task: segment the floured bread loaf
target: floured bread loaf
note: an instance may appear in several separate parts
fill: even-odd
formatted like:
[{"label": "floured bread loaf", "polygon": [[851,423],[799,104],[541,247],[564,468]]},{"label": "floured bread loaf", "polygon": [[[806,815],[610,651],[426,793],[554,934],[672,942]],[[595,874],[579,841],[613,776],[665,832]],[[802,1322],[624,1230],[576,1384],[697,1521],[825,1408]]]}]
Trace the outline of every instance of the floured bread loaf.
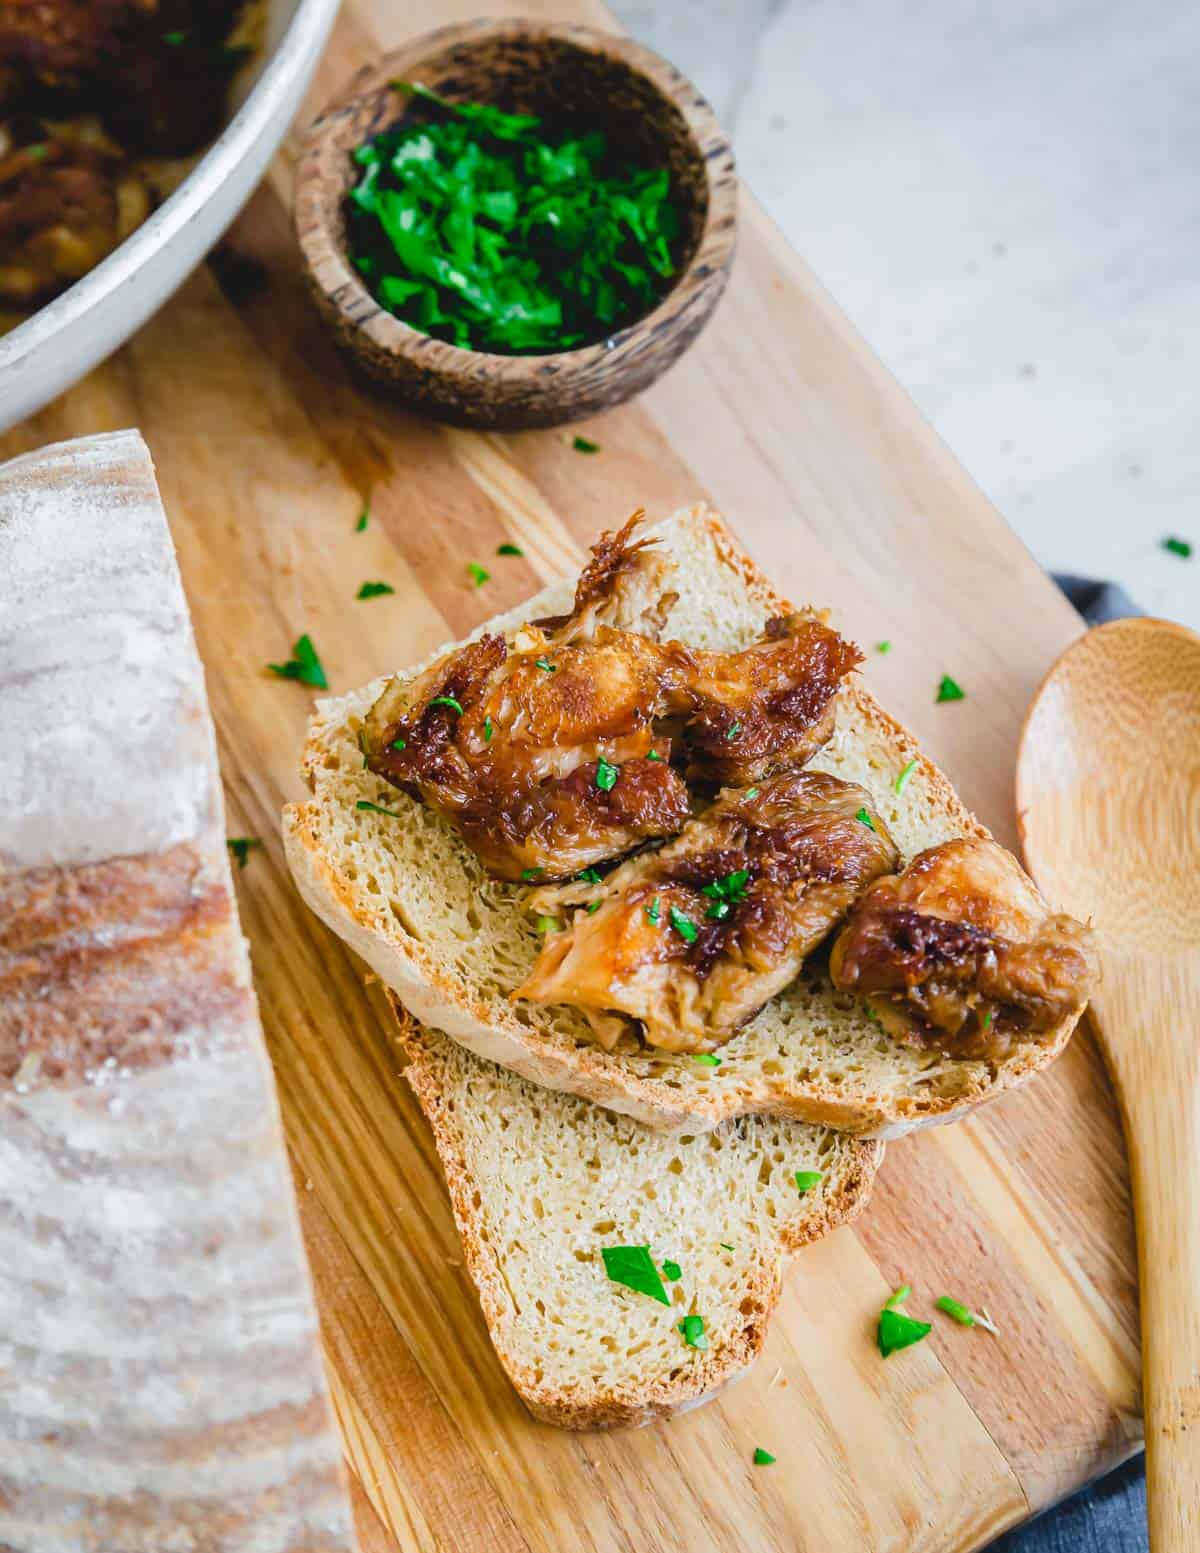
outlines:
[{"label": "floured bread loaf", "polygon": [[0,468],[0,1226],[0,1370],[0,1546],[36,1553],[204,1549],[208,1553],[339,1553],[355,1545],[281,1129],[229,875],[213,733],[180,581],[147,450],[135,431],[48,448]]}]

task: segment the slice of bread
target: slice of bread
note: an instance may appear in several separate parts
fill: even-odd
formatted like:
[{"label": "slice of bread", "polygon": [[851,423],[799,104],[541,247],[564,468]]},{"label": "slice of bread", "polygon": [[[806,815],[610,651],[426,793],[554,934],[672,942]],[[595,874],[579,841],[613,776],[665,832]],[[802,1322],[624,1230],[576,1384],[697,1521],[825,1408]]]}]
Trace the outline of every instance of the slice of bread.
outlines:
[{"label": "slice of bread", "polygon": [[[641,1424],[702,1402],[745,1371],[759,1354],[780,1288],[784,1256],[856,1217],[865,1202],[884,1147],[809,1124],[766,1117],[738,1117],[709,1132],[671,1136],[567,1094],[541,1089],[415,1023],[395,1002],[407,1077],[432,1128],[470,1271],[499,1360],[532,1414],[546,1422],[577,1429]],[[667,1259],[679,1264],[679,1279],[662,1278],[670,1305],[609,1280],[600,1248],[646,1244],[658,1269]],[[679,1326],[686,1315],[700,1315],[707,1348],[689,1346]],[[821,1171],[821,1182],[801,1194],[796,1171]]]},{"label": "slice of bread", "polygon": [[[1068,1041],[1075,1019],[1037,1041],[1018,1044],[1001,1063],[956,1059],[897,1043],[852,996],[837,993],[819,968],[806,972],[721,1049],[720,1067],[664,1052],[606,1053],[591,1042],[583,1014],[568,1006],[544,1007],[508,998],[531,968],[541,943],[522,903],[527,888],[492,881],[448,820],[365,770],[356,735],[385,682],[382,678],[356,692],[319,703],[302,762],[311,800],[287,808],[283,819],[287,856],[298,887],[311,908],[358,952],[415,1016],[486,1057],[546,1087],[568,1090],[656,1126],[706,1128],[744,1112],[786,1115],[867,1135],[894,1136],[919,1125],[948,1121],[1048,1065]],[[811,764],[866,787],[906,859],[954,835],[987,835],[914,741],[858,684],[841,692],[835,737]],[[704,648],[735,651],[759,639],[768,617],[789,611],[714,513],[697,505],[651,530],[677,563],[678,597],[663,633]],[[528,619],[561,613],[571,601],[572,583],[565,580],[479,630],[510,631]],[[901,797],[893,789],[899,772],[916,760]],[[358,799],[384,804],[393,814],[356,810]]]}]

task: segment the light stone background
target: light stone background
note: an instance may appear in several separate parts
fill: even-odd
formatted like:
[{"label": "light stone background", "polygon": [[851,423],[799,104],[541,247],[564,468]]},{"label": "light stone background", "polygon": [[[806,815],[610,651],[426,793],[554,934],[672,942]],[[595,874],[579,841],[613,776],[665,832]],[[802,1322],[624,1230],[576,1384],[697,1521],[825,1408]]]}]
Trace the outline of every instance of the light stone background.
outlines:
[{"label": "light stone background", "polygon": [[[1044,565],[1121,581],[1144,610],[1200,625],[1200,5],[1196,0],[629,0],[610,0],[625,26],[684,70],[709,95],[732,138],[745,179],[905,389]],[[1185,562],[1160,548],[1167,534],[1192,541],[1194,556]]]}]

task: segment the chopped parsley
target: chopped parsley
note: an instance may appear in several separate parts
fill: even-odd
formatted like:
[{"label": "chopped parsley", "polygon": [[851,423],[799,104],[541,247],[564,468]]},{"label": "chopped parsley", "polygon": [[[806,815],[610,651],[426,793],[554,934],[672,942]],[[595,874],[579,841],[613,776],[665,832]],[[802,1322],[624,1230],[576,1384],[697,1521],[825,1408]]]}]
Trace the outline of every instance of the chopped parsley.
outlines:
[{"label": "chopped parsley", "polygon": [[886,1358],[892,1353],[912,1345],[924,1339],[932,1328],[930,1323],[917,1321],[904,1315],[897,1307],[905,1301],[911,1292],[910,1285],[904,1284],[897,1289],[880,1312],[877,1327],[877,1341],[881,1355]]},{"label": "chopped parsley", "polygon": [[545,871],[541,866],[522,869],[519,876],[523,880],[531,880],[536,878]]},{"label": "chopped parsley", "polygon": [[687,1345],[699,1350],[707,1350],[709,1343],[705,1330],[703,1318],[696,1314],[689,1314],[683,1318],[679,1325],[679,1329]]},{"label": "chopped parsley", "polygon": [[[416,99],[412,110],[352,153],[359,177],[348,199],[347,237],[352,262],[381,304],[410,327],[463,348],[509,355],[554,353],[605,340],[650,312],[677,272],[681,234],[669,169],[635,164],[600,130],[578,135],[529,115],[508,113],[488,104],[449,102],[425,86],[397,81],[392,86]],[[596,445],[579,436],[573,444],[579,452],[596,452]]]},{"label": "chopped parsley", "polygon": [[377,813],[392,817],[398,817],[395,811],[366,800],[358,800],[356,803],[356,809],[360,811],[368,811]]},{"label": "chopped parsley", "polygon": [[756,786],[749,789],[745,794],[746,799],[751,800],[758,796],[760,791],[759,787]]},{"label": "chopped parsley", "polygon": [[823,1179],[824,1172],[817,1170],[807,1170],[803,1171],[796,1171],[794,1178],[798,1191],[803,1195],[819,1184]]},{"label": "chopped parsley", "polygon": [[395,590],[390,584],[380,581],[367,581],[362,583],[356,595],[357,600],[362,600],[382,596],[394,594]]},{"label": "chopped parsley", "polygon": [[891,649],[892,645],[891,641],[886,639],[876,643],[876,652],[882,655],[886,655]]},{"label": "chopped parsley", "polygon": [[602,882],[602,876],[598,870],[593,866],[589,866],[575,875],[578,881],[598,884]]},{"label": "chopped parsley", "polygon": [[917,760],[914,756],[905,766],[896,778],[894,785],[894,792],[898,795],[902,795],[917,764]]},{"label": "chopped parsley", "polygon": [[871,816],[865,807],[861,807],[855,815],[855,819],[862,824],[873,831],[875,831],[876,827]]},{"label": "chopped parsley", "polygon": [[998,1335],[996,1327],[987,1316],[974,1313],[959,1301],[948,1295],[942,1295],[936,1302],[936,1308],[949,1316],[960,1325],[967,1327],[979,1326],[995,1335]]},{"label": "chopped parsley", "polygon": [[712,881],[702,887],[701,893],[708,897],[712,902],[706,913],[707,919],[722,920],[728,915],[731,905],[740,903],[745,897],[745,890],[750,878],[749,871],[744,868],[732,872],[723,878]]},{"label": "chopped parsley", "polygon": [[428,709],[438,706],[446,706],[459,715],[463,714],[463,708],[461,704],[454,696],[437,696],[428,702]]},{"label": "chopped parsley", "polygon": [[698,929],[695,923],[687,916],[672,905],[669,911],[670,924],[680,935],[684,940],[690,944],[695,942],[698,936]]},{"label": "chopped parsley", "polygon": [[774,1464],[777,1458],[773,1455],[761,1447],[756,1447],[753,1453],[753,1463],[756,1465],[767,1465]]},{"label": "chopped parsley", "polygon": [[163,42],[172,47],[177,47],[183,44],[186,38],[186,32],[179,30],[174,30],[163,33]]},{"label": "chopped parsley", "polygon": [[670,1305],[670,1299],[652,1259],[648,1245],[603,1247],[601,1253],[607,1275],[610,1280],[650,1297],[665,1305]]},{"label": "chopped parsley", "polygon": [[283,664],[267,664],[268,669],[280,677],[297,680],[314,688],[327,689],[328,683],[325,671],[310,637],[305,633],[297,639],[292,648],[293,657]]},{"label": "chopped parsley", "polygon": [[950,675],[943,675],[934,701],[938,704],[965,699],[965,692]]},{"label": "chopped parsley", "polygon": [[250,851],[255,848],[261,847],[262,843],[260,839],[255,837],[236,837],[227,839],[227,846],[238,865],[239,869],[244,868],[247,863]]},{"label": "chopped parsley", "polygon": [[741,730],[741,726],[740,721],[734,721],[730,726],[726,732],[725,737],[727,741],[731,741],[735,739]]},{"label": "chopped parsley", "polygon": [[406,747],[406,739],[399,737],[391,742],[390,748],[395,751],[402,752]]},{"label": "chopped parsley", "polygon": [[1162,542],[1162,548],[1166,551],[1184,559],[1190,558],[1193,551],[1193,545],[1188,541],[1173,536],[1165,538]]},{"label": "chopped parsley", "polygon": [[600,451],[599,445],[592,441],[580,435],[574,437],[572,445],[575,451],[585,454],[594,454]]},{"label": "chopped parsley", "polygon": [[647,760],[661,762],[665,758],[656,750],[653,749],[648,752]]},{"label": "chopped parsley", "polygon": [[36,162],[42,161],[46,157],[48,150],[46,143],[42,142],[29,145],[24,148],[24,153],[27,159]]},{"label": "chopped parsley", "polygon": [[993,1010],[989,1008],[984,1017],[981,1028],[985,1031],[989,1029],[992,1023],[993,1017]]},{"label": "chopped parsley", "polygon": [[504,542],[499,545],[496,552],[498,556],[513,557],[524,557],[524,551],[518,546],[510,542]]},{"label": "chopped parsley", "polygon": [[611,791],[615,785],[619,772],[619,767],[611,763],[602,756],[598,759],[595,777],[595,786],[600,790],[606,792]]},{"label": "chopped parsley", "polygon": [[366,530],[368,527],[370,516],[369,505],[364,505],[361,511],[355,526],[355,531],[360,533]]},{"label": "chopped parsley", "polygon": [[586,910],[587,914],[591,915],[598,911],[602,903],[600,900],[594,900],[587,905]]},{"label": "chopped parsley", "polygon": [[535,666],[545,672],[551,674],[556,672],[556,665],[551,664],[544,655],[535,660]]},{"label": "chopped parsley", "polygon": [[735,1248],[732,1244],[721,1242],[723,1243],[719,1243],[720,1247],[726,1251],[733,1252]]},{"label": "chopped parsley", "polygon": [[647,919],[652,925],[658,925],[660,918],[660,902],[658,897],[655,897],[653,901],[644,908]]},{"label": "chopped parsley", "polygon": [[467,569],[477,589],[483,586],[490,578],[491,574],[481,565],[475,562],[468,562]]},{"label": "chopped parsley", "polygon": [[670,1260],[664,1260],[662,1264],[662,1272],[666,1279],[670,1281],[679,1281],[682,1276],[682,1271],[680,1266],[677,1262]]},{"label": "chopped parsley", "polygon": [[489,714],[484,719],[483,732],[485,742],[490,743],[494,734],[494,727]]},{"label": "chopped parsley", "polygon": [[701,1065],[716,1067],[721,1065],[722,1059],[718,1056],[712,1053],[698,1053],[693,1055],[693,1061]]}]

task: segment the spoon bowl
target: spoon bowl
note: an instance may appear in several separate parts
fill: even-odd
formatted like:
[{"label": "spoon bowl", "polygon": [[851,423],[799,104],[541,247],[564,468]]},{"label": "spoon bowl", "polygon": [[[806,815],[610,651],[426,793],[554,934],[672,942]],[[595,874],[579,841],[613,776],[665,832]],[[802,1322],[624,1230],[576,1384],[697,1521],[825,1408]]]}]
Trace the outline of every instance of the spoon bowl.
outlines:
[{"label": "spoon bowl", "polygon": [[1094,925],[1100,944],[1104,976],[1090,1011],[1109,1065],[1125,1123],[1138,1234],[1150,1541],[1152,1553],[1193,1553],[1200,1545],[1200,878],[1200,636],[1172,622],[1133,618],[1101,626],[1074,643],[1052,668],[1035,697],[1022,734],[1017,771],[1018,819],[1029,869],[1051,900]]}]

